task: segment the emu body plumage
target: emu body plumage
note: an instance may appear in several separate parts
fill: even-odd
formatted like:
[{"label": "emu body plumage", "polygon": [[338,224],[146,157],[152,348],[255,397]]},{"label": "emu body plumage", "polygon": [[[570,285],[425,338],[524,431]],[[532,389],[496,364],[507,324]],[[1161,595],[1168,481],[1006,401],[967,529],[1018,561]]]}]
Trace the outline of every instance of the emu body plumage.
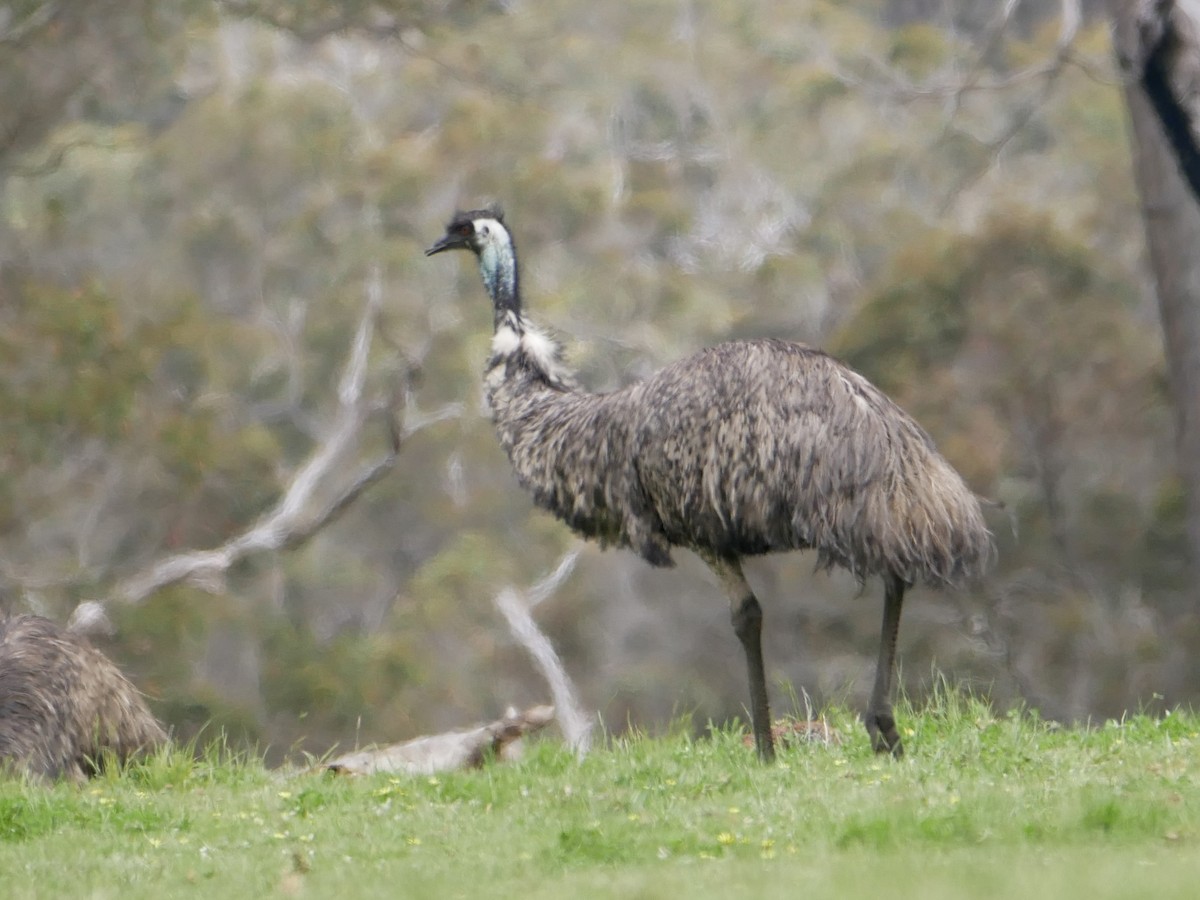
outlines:
[{"label": "emu body plumage", "polygon": [[161,745],[168,737],[147,707],[142,696],[107,657],[84,640],[43,617],[26,615],[0,621],[0,766],[12,765],[36,776],[81,780],[97,771],[110,755],[120,762]]},{"label": "emu body plumage", "polygon": [[976,498],[917,423],[863,377],[826,354],[800,344],[776,340],[745,340],[719,344],[671,365],[642,382],[602,395],[580,391],[562,364],[558,346],[522,317],[515,246],[498,212],[480,210],[458,214],[429,254],[457,248],[475,251],[494,309],[495,330],[484,383],[498,435],[521,483],[537,501],[583,535],[632,549],[653,565],[671,565],[671,547],[692,548],[714,569],[731,601],[735,629],[745,649],[750,674],[753,727],[760,756],[774,756],[760,644],[761,610],[740,569],[741,557],[797,549],[814,549],[822,566],[843,566],[862,579],[879,573],[885,580],[885,616],[877,678],[865,723],[877,749],[901,753],[890,702],[895,643],[904,588],[917,582],[946,587],[979,574],[991,553],[991,541]]}]

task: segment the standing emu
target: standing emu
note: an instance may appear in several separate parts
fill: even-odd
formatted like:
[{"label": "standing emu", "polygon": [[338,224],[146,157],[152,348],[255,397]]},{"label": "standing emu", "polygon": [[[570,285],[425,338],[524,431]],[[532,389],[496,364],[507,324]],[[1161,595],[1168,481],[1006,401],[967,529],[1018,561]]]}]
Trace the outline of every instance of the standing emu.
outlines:
[{"label": "standing emu", "polygon": [[165,732],[147,708],[141,695],[106,656],[79,637],[40,616],[20,616],[0,621],[0,769],[11,766],[45,778],[67,777],[78,782],[97,772],[110,756],[121,763],[141,752],[155,748],[167,740]]},{"label": "standing emu", "polygon": [[976,498],[917,423],[863,377],[819,350],[775,339],[725,342],[668,366],[647,380],[604,395],[580,391],[564,367],[558,346],[522,316],[515,243],[498,210],[458,212],[427,255],[460,248],[474,252],[494,308],[494,335],[485,374],[486,395],[501,442],[521,482],[536,500],[582,535],[632,549],[655,566],[670,566],[673,545],[692,549],[713,569],[731,602],[733,627],[743,647],[749,671],[753,729],[759,757],[769,762],[774,755],[761,646],[762,609],[742,573],[741,557],[795,549],[816,549],[821,567],[844,566],[860,579],[880,573],[886,590],[877,675],[864,721],[876,752],[903,753],[890,701],[898,626],[905,589],[918,581],[942,587],[979,574],[991,553],[991,541]]}]

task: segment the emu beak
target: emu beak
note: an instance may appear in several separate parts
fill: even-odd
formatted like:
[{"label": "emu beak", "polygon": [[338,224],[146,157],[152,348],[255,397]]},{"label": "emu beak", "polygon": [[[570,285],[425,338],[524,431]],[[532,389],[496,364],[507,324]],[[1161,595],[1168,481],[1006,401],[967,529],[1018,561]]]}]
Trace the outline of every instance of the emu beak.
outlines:
[{"label": "emu beak", "polygon": [[456,235],[448,234],[442,237],[433,245],[424,252],[427,257],[449,250],[467,247],[466,241]]}]

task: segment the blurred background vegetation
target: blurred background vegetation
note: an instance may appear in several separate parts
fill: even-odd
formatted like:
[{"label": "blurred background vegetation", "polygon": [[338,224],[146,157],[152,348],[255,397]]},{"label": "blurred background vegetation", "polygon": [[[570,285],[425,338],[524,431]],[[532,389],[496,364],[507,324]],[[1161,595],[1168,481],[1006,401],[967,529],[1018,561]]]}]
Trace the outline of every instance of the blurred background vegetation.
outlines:
[{"label": "blurred background vegetation", "polygon": [[[904,685],[919,695],[935,667],[991,693],[1000,705],[1023,701],[1058,719],[1102,716],[1200,697],[1200,631],[1191,617],[1183,490],[1176,476],[1162,344],[1131,168],[1125,109],[1105,21],[1088,3],[1070,64],[1048,78],[1032,74],[1055,53],[1058,3],[1026,1],[1000,31],[995,3],[922,0],[751,0],[334,2],[327,1],[0,2],[0,562],[0,609],[67,617],[74,607],[171,552],[215,546],[253,524],[331,427],[340,375],[373,270],[382,272],[385,301],[368,377],[382,391],[411,368],[421,409],[463,400],[465,413],[412,436],[390,476],[301,548],[242,561],[217,591],[183,583],[114,610],[116,631],[104,645],[183,736],[207,723],[278,753],[401,738],[545,700],[545,687],[491,604],[497,590],[544,574],[575,540],[518,489],[478,402],[491,317],[470,261],[430,265],[421,256],[455,207],[501,200],[523,251],[525,299],[533,317],[562,333],[585,385],[607,390],[721,338],[768,334],[824,346],[864,372],[919,418],[976,491],[1006,504],[991,514],[1000,560],[988,581],[965,593],[914,592],[900,635]],[[537,612],[589,704],[613,731],[742,715],[744,670],[722,596],[696,559],[660,573],[626,553],[587,548],[575,576]],[[792,554],[748,566],[766,610],[768,667],[779,713],[804,697],[860,702],[869,687],[880,607],[877,585],[814,572],[812,557]],[[367,426],[359,452],[368,457],[388,440]]]}]

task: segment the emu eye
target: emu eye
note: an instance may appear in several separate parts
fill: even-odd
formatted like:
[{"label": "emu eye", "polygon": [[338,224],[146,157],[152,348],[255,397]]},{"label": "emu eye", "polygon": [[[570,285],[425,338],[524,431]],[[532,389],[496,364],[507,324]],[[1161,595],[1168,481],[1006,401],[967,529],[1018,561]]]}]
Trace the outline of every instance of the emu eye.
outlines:
[{"label": "emu eye", "polygon": [[459,235],[464,237],[471,236],[473,229],[471,223],[465,223],[458,226],[456,230]]}]

